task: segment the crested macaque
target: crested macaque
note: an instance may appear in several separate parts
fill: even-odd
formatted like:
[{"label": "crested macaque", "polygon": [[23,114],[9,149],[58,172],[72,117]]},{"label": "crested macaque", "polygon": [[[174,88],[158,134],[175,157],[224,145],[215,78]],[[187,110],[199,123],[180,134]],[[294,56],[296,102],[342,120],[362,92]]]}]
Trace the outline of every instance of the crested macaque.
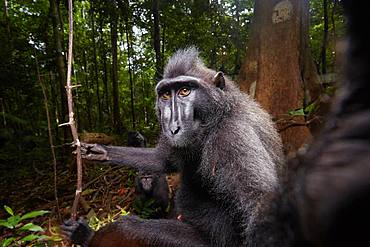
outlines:
[{"label": "crested macaque", "polygon": [[369,29],[364,27],[363,23],[368,23],[366,1],[343,0],[348,22],[350,42],[348,51],[347,78],[340,97],[324,131],[304,156],[289,162],[296,162],[297,171],[290,171],[287,181],[281,184],[278,175],[283,163],[281,142],[269,115],[248,96],[244,94],[223,74],[206,68],[193,48],[181,50],[171,57],[165,69],[164,77],[156,86],[157,98],[156,109],[161,126],[162,134],[156,147],[149,149],[83,144],[84,159],[129,166],[142,171],[149,170],[164,173],[181,171],[181,185],[176,197],[176,202],[183,216],[182,221],[161,219],[144,220],[133,216],[125,216],[96,232],[89,229],[83,221],[68,221],[62,228],[72,242],[88,246],[279,246],[362,246],[368,242],[367,232],[370,219],[370,118],[370,46]]},{"label": "crested macaque", "polygon": [[[83,158],[109,164],[125,165],[146,173],[164,173],[181,172],[181,183],[175,199],[176,209],[181,212],[182,220],[171,219],[145,220],[129,216],[107,226],[102,230],[91,234],[85,242],[94,246],[104,245],[108,237],[105,232],[116,232],[115,236],[122,238],[141,241],[158,246],[239,246],[254,240],[261,217],[261,204],[269,194],[279,188],[279,180],[278,175],[283,163],[283,158],[281,140],[269,115],[252,99],[238,89],[236,85],[221,72],[217,72],[205,67],[195,48],[189,48],[184,50],[180,50],[171,57],[165,69],[164,77],[156,86],[157,99],[156,108],[162,132],[156,148],[137,148],[84,144],[82,148]],[[78,233],[78,222],[67,226],[72,237],[74,230]]]},{"label": "crested macaque", "polygon": [[[149,218],[163,218],[166,216],[167,210],[169,206],[169,190],[167,180],[165,174],[161,173],[149,172],[145,172],[139,171],[139,172],[135,179],[135,189],[136,197],[134,205],[138,207],[140,206],[147,205],[156,212],[151,214]],[[140,132],[136,131],[129,131],[128,134],[127,145],[131,147],[146,147],[146,139]]]},{"label": "crested macaque", "polygon": [[150,218],[164,218],[166,215],[170,200],[169,199],[169,189],[166,177],[166,175],[162,173],[158,174],[159,173],[148,173],[150,174],[139,172],[135,180],[135,186],[136,198],[135,203],[141,205],[147,203],[155,211]]}]

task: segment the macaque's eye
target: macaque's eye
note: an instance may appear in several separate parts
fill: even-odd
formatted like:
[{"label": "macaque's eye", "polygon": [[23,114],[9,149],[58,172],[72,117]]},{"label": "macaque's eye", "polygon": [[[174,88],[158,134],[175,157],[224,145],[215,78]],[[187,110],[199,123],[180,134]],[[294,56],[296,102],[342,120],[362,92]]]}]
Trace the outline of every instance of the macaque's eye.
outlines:
[{"label": "macaque's eye", "polygon": [[170,91],[166,91],[162,94],[161,94],[160,98],[163,100],[167,100],[171,99],[171,92]]},{"label": "macaque's eye", "polygon": [[190,88],[186,87],[181,88],[178,92],[178,95],[182,97],[185,97],[189,95],[191,91]]}]

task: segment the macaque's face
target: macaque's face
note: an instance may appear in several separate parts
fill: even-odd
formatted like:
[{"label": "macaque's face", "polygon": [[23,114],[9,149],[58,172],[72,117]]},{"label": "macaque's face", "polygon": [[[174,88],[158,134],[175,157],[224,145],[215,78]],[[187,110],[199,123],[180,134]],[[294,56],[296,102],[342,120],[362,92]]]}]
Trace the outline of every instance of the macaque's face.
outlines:
[{"label": "macaque's face", "polygon": [[142,187],[145,192],[150,192],[152,190],[153,186],[153,176],[149,175],[142,175],[144,176],[140,176],[140,182]]},{"label": "macaque's face", "polygon": [[199,96],[199,91],[198,82],[196,78],[184,76],[180,76],[170,80],[162,80],[157,86],[157,104],[160,114],[160,120],[163,133],[174,146],[186,146],[194,133],[197,133],[200,125],[200,119],[197,119],[196,114],[196,102]]}]

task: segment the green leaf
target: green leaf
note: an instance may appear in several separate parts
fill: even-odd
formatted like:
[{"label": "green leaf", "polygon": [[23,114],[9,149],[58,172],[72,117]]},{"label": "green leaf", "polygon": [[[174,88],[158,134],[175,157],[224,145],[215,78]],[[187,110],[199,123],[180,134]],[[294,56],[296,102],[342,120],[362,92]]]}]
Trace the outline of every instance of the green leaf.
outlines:
[{"label": "green leaf", "polygon": [[39,239],[40,237],[40,236],[32,234],[30,234],[25,237],[20,240],[24,242],[30,241],[34,241],[32,240]]},{"label": "green leaf", "polygon": [[41,227],[32,223],[29,223],[23,226],[18,230],[23,231],[32,231],[34,232],[43,231],[45,230]]},{"label": "green leaf", "polygon": [[11,238],[4,239],[0,244],[1,247],[5,247],[8,246],[13,242],[15,242],[13,241],[17,239],[14,237],[9,237]]},{"label": "green leaf", "polygon": [[61,236],[57,235],[48,236],[44,235],[41,236],[45,236],[45,237],[46,240],[50,240],[55,242],[62,241],[63,239]]},{"label": "green leaf", "polygon": [[303,116],[305,115],[304,110],[302,107],[301,109],[293,110],[294,111],[289,111],[289,113],[287,114],[294,116]]},{"label": "green leaf", "polygon": [[14,216],[14,212],[13,211],[9,206],[5,205],[4,204],[4,208],[10,215]]},{"label": "green leaf", "polygon": [[93,193],[97,190],[95,189],[88,189],[84,190],[81,194],[83,196],[85,196]]},{"label": "green leaf", "polygon": [[3,220],[0,220],[0,226],[2,226],[6,227],[10,229],[13,229],[14,227],[12,224],[7,221]]},{"label": "green leaf", "polygon": [[[38,235],[38,240],[50,240],[53,238],[47,235]],[[63,239],[59,237],[59,240],[58,241],[62,240]],[[57,239],[58,239],[58,238],[54,238]]]},{"label": "green leaf", "polygon": [[32,218],[43,215],[50,212],[50,211],[41,210],[39,211],[34,211],[24,214],[21,218],[21,220]]},{"label": "green leaf", "polygon": [[17,226],[21,219],[19,215],[15,215],[10,217],[7,219],[7,222],[13,226],[13,227]]},{"label": "green leaf", "polygon": [[314,102],[312,103],[307,106],[306,105],[305,112],[308,116],[309,115],[315,112],[317,107],[318,106],[314,103],[316,102]]}]

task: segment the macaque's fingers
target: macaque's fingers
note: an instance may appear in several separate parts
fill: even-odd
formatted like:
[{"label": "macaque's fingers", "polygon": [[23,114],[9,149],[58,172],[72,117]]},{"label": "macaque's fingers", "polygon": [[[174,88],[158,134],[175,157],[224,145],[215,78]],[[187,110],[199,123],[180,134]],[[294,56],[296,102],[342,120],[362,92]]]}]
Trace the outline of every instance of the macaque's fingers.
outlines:
[{"label": "macaque's fingers", "polygon": [[70,219],[66,221],[60,226],[61,230],[61,234],[74,244],[77,244],[83,246],[88,246],[88,243],[92,237],[94,233],[89,227],[86,221],[81,218],[77,221]]},{"label": "macaque's fingers", "polygon": [[106,161],[110,159],[108,157],[107,154],[96,154],[90,153],[88,154],[82,155],[83,160],[84,159],[96,161]]},{"label": "macaque's fingers", "polygon": [[[81,154],[88,153],[90,149],[94,147],[94,145],[97,145],[95,144],[90,144],[82,142],[81,141],[80,146]],[[71,152],[75,155],[77,154],[76,148],[77,150],[77,146],[76,143],[73,143],[71,146],[74,151]]]},{"label": "macaque's fingers", "polygon": [[64,223],[60,226],[61,232],[61,234],[66,237],[69,238],[78,226],[79,225],[78,222],[75,221],[71,219],[68,220],[63,222]]},{"label": "macaque's fingers", "polygon": [[88,152],[96,146],[99,144],[93,144],[81,142],[80,144],[81,150],[81,152]]},{"label": "macaque's fingers", "polygon": [[[81,155],[83,159],[99,161],[104,161],[108,160],[107,150],[106,150],[104,146],[97,144],[95,144],[81,143]],[[73,151],[73,154],[76,154],[76,151]]]},{"label": "macaque's fingers", "polygon": [[[81,145],[81,155],[83,155],[87,154],[89,149],[85,146],[83,145]],[[76,151],[73,152],[76,153]]]},{"label": "macaque's fingers", "polygon": [[105,154],[105,155],[107,154],[107,150],[101,145],[97,144],[90,144],[93,146],[89,146],[89,150],[88,148],[89,153],[101,154]]},{"label": "macaque's fingers", "polygon": [[60,234],[64,237],[69,239],[71,236],[73,232],[73,231],[75,228],[71,226],[70,227],[64,226],[59,227],[61,228]]},{"label": "macaque's fingers", "polygon": [[89,149],[93,147],[94,146],[98,145],[99,144],[94,144],[82,142],[80,142],[81,149],[83,147],[87,149]]}]

